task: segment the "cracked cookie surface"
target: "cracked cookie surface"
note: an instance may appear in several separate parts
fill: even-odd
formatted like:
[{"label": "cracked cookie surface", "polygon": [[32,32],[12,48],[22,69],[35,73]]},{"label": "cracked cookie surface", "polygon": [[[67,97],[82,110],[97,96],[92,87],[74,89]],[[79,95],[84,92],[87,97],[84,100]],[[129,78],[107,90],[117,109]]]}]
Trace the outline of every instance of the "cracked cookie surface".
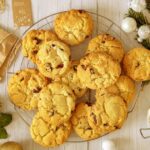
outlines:
[{"label": "cracked cookie surface", "polygon": [[120,75],[121,71],[121,70],[120,66],[118,62],[114,60],[113,59],[112,57],[105,53],[99,52],[94,52],[89,54],[88,54],[80,60],[80,63],[77,68],[77,74],[82,84],[83,84],[87,87],[91,89],[105,88],[112,85],[116,82]]},{"label": "cracked cookie surface", "polygon": [[150,51],[146,49],[142,48],[135,48],[131,50],[125,55],[123,62],[123,68],[126,74],[134,80],[137,81],[143,81],[150,80]]},{"label": "cracked cookie surface", "polygon": [[37,113],[33,119],[32,123],[30,127],[30,131],[32,138],[34,141],[42,146],[47,147],[55,147],[60,145],[64,143],[68,138],[71,132],[72,128],[71,123],[69,121],[59,125],[55,125],[50,122],[49,122],[43,118],[44,117],[39,114],[41,113]]},{"label": "cracked cookie surface", "polygon": [[32,30],[28,32],[25,36],[22,41],[22,51],[23,55],[27,57],[31,60],[32,60],[32,62],[36,63],[36,56],[40,48],[45,42],[53,40],[58,40],[57,36],[52,31],[46,30]]},{"label": "cracked cookie surface", "polygon": [[100,132],[110,130],[112,131],[116,129],[121,128],[127,117],[127,107],[125,103],[122,98],[122,97],[116,95],[110,94],[105,94],[98,97],[97,96],[96,102],[91,108],[88,114],[89,122],[89,123],[92,127],[97,129]]},{"label": "cracked cookie surface", "polygon": [[97,99],[102,95],[106,93],[109,93],[117,95],[122,97],[128,106],[133,100],[135,95],[136,90],[134,81],[130,78],[128,76],[122,75],[121,75],[115,84],[105,89],[100,89],[96,90],[96,97]]},{"label": "cracked cookie surface", "polygon": [[93,28],[93,22],[92,18],[86,11],[82,10],[69,10],[71,11],[64,12],[58,15],[55,20],[54,23],[54,25],[55,31],[59,38],[66,43],[70,45],[76,45],[82,42],[88,37],[92,34]]},{"label": "cracked cookie surface", "polygon": [[101,34],[91,40],[89,43],[87,50],[86,54],[87,53],[90,53],[94,51],[95,52],[99,51],[100,52],[105,52],[110,55],[116,60],[119,62],[121,62],[122,59],[124,55],[124,50],[122,45],[120,41],[108,34]]},{"label": "cracked cookie surface", "polygon": [[85,93],[86,92],[86,88],[84,87],[80,81],[78,76],[77,75],[77,66],[79,65],[79,61],[75,60],[77,61],[73,61],[71,62],[71,66],[67,73],[61,78],[57,80],[59,80],[64,83],[68,85],[72,90],[76,97],[78,98],[82,97]]},{"label": "cracked cookie surface", "polygon": [[45,119],[49,120],[54,124],[59,124],[65,121],[68,121],[70,118],[72,114],[72,112],[75,108],[75,97],[71,89],[66,85],[62,83],[58,82],[53,82],[55,83],[51,83],[40,92],[40,96],[38,105],[38,109],[40,113]]},{"label": "cracked cookie surface", "polygon": [[65,44],[61,42],[57,41],[52,41],[45,43],[38,53],[37,55],[37,59],[36,63],[40,72],[45,76],[49,78],[55,79],[53,78],[59,77],[63,75],[67,72],[70,67],[70,48]]},{"label": "cracked cookie surface", "polygon": [[10,79],[8,83],[8,93],[12,102],[17,106],[23,109],[28,110],[36,109],[37,108],[38,100],[39,93],[42,89],[44,87],[48,84],[48,80],[36,70],[34,69],[27,69],[20,71],[13,75]]},{"label": "cracked cookie surface", "polygon": [[[117,128],[116,127],[109,125],[106,126],[106,123],[102,122],[97,122],[100,120],[96,120],[100,118],[95,117],[97,112],[95,110],[94,113],[92,108],[96,106],[93,104],[92,106],[85,103],[81,103],[79,104],[78,104],[75,110],[75,111],[72,116],[71,120],[73,127],[73,128],[78,136],[85,140],[91,140],[100,137],[113,131]],[[95,125],[93,125],[93,114],[94,116],[94,122],[96,121]],[[102,111],[101,106],[99,112]]]},{"label": "cracked cookie surface", "polygon": [[81,103],[77,105],[75,110],[72,116],[71,120],[73,127],[73,128],[78,136],[79,136],[83,139],[85,140],[89,140],[97,138],[100,136],[100,133],[97,132],[97,130],[92,128],[89,123],[88,118],[88,111],[90,106],[88,106],[88,105],[84,103]]}]

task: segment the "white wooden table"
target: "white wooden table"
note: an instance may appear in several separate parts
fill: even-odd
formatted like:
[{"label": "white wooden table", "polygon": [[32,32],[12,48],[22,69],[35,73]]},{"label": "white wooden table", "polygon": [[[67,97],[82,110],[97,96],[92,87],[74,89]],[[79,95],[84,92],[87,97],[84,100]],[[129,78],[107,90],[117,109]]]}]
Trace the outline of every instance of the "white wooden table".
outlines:
[{"label": "white wooden table", "polygon": [[[119,150],[150,150],[150,139],[144,140],[139,133],[139,128],[147,126],[146,121],[146,116],[147,110],[150,106],[150,95],[149,93],[150,89],[150,85],[148,85],[141,94],[137,104],[133,112],[129,115],[127,120],[122,129],[114,132],[106,137],[105,136],[96,140],[88,142],[80,143],[67,143],[55,149],[56,150],[102,150],[101,145],[103,140],[108,139],[113,139],[115,142]],[[128,0],[32,0],[32,7],[33,11],[34,21],[35,22],[41,18],[53,13],[60,11],[67,10],[71,8],[84,9],[88,10],[92,12],[97,12],[102,15],[112,20],[119,25],[120,25],[122,19],[124,14],[127,10],[128,6]],[[13,108],[13,107],[8,101],[6,96],[7,91],[5,88],[6,81],[2,82],[4,83],[0,83],[0,99],[3,103],[3,107],[4,111],[13,113],[13,122],[6,128],[9,134],[9,138],[5,140],[0,140],[0,143],[11,140],[20,142],[23,146],[25,150],[43,150],[43,148],[34,143],[31,138],[29,132],[28,126],[22,121]],[[15,29],[14,26],[12,16],[11,0],[6,0],[8,6],[6,11],[2,14],[0,14],[0,25],[10,30],[17,35],[21,35],[26,29],[25,27],[19,29]]]}]

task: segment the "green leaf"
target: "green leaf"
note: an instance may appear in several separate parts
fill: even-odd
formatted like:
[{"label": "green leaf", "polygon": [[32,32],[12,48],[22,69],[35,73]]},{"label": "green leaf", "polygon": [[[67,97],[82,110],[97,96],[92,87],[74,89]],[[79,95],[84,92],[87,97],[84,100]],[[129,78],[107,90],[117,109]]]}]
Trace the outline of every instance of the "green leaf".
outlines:
[{"label": "green leaf", "polygon": [[142,41],[141,44],[146,48],[150,50],[150,40],[148,39],[146,39]]},{"label": "green leaf", "polygon": [[11,114],[1,113],[0,114],[0,128],[7,126],[12,120],[12,115]]},{"label": "green leaf", "polygon": [[146,0],[147,7],[146,5],[146,7],[150,13],[150,1],[148,0]]},{"label": "green leaf", "polygon": [[140,27],[142,25],[148,24],[149,26],[149,23],[147,19],[142,12],[136,12],[132,9],[131,8],[127,11],[129,12],[125,15],[128,17],[131,17],[135,19],[137,23],[137,26]]},{"label": "green leaf", "polygon": [[0,139],[6,139],[8,136],[7,132],[4,128],[0,128]]}]

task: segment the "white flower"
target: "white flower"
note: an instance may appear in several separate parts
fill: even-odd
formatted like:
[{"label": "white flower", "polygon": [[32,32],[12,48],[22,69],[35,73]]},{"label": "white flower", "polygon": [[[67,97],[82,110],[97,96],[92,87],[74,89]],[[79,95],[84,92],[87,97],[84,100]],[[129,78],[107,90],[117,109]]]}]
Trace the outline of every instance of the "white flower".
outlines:
[{"label": "white flower", "polygon": [[146,39],[150,37],[150,27],[147,25],[142,25],[138,30],[138,34],[141,39]]},{"label": "white flower", "polygon": [[139,12],[143,11],[146,7],[146,3],[145,0],[132,0],[130,4],[130,6],[134,11]]}]

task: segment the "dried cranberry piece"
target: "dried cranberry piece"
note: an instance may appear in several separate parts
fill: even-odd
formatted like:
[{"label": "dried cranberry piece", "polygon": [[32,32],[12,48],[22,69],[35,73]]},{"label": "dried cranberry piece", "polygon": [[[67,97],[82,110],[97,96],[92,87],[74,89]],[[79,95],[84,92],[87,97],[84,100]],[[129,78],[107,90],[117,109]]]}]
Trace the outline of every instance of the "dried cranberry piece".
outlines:
[{"label": "dried cranberry piece", "polygon": [[36,42],[36,44],[40,44],[42,41],[42,40],[36,37],[34,39]]},{"label": "dried cranberry piece", "polygon": [[64,65],[63,64],[59,64],[56,68],[63,68]]},{"label": "dried cranberry piece", "polygon": [[86,70],[86,66],[85,65],[81,65],[81,67],[85,70]]},{"label": "dried cranberry piece", "polygon": [[84,13],[86,11],[82,10],[78,10],[80,14],[81,13]]},{"label": "dried cranberry piece", "polygon": [[33,89],[33,93],[39,93],[40,92],[42,88],[40,87],[35,88],[37,89]]},{"label": "dried cranberry piece", "polygon": [[95,114],[92,112],[91,115],[93,118],[95,123],[97,124],[97,122]]}]

